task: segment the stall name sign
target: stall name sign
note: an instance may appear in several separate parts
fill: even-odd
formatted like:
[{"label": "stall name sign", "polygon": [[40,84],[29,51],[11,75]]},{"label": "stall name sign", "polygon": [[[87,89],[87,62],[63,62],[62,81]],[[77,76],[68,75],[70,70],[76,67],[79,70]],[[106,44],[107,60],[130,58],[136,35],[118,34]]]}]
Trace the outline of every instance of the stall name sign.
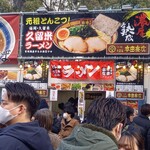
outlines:
[{"label": "stall name sign", "polygon": [[41,96],[39,97],[48,97],[48,90],[46,89],[39,89],[35,91]]},{"label": "stall name sign", "polygon": [[135,99],[144,99],[144,92],[116,92],[116,98],[122,98]]},{"label": "stall name sign", "polygon": [[85,95],[85,100],[93,100],[99,97],[103,96],[103,95],[102,91],[101,93],[94,93],[86,92]]},{"label": "stall name sign", "polygon": [[140,43],[138,44],[130,43],[122,44],[124,43],[120,44],[122,43],[117,43],[115,44],[108,44],[107,47],[106,51],[107,55],[148,55],[149,53],[149,44]]}]

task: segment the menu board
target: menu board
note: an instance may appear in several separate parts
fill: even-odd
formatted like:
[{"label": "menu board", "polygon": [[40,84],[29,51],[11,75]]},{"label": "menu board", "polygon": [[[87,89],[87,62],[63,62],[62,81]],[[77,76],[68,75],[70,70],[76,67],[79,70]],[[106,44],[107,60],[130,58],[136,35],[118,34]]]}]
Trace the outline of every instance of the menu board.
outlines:
[{"label": "menu board", "polygon": [[16,70],[0,70],[0,86],[4,86],[6,84],[4,83],[11,82],[16,82],[17,80],[18,71]]},{"label": "menu board", "polygon": [[139,103],[138,105],[138,100],[121,100],[120,102],[125,105],[128,106],[132,107],[136,112],[138,109]]},{"label": "menu board", "polygon": [[86,83],[82,82],[78,83],[74,82],[66,82],[68,83],[62,82],[64,83],[51,83],[50,86],[51,89],[64,90],[79,90],[83,89],[85,91],[114,91],[115,87],[113,83]]},{"label": "menu board", "polygon": [[126,104],[134,109],[138,110],[138,101],[136,100],[129,100],[126,102],[128,103]]},{"label": "menu board", "polygon": [[143,92],[144,78],[144,65],[142,61],[138,60],[128,60],[124,61],[117,61],[116,64],[116,91],[131,92]]},{"label": "menu board", "polygon": [[24,63],[23,78],[23,82],[25,82],[33,86],[34,88],[39,89],[47,89],[48,77],[48,67],[47,69],[48,62],[43,60],[34,60],[32,61],[25,61]]}]

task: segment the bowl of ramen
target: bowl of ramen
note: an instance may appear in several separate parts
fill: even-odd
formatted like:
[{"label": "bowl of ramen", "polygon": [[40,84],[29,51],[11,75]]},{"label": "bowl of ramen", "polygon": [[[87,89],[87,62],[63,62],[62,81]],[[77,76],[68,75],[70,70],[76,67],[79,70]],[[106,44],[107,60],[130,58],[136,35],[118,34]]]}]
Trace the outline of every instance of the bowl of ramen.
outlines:
[{"label": "bowl of ramen", "polygon": [[95,18],[83,18],[71,20],[69,23],[63,24],[57,27],[54,32],[53,41],[56,46],[60,49],[71,53],[81,53],[86,54],[91,53],[100,52],[106,49],[107,48],[107,44],[115,43],[117,39],[118,35],[117,31],[121,24],[121,23],[109,17],[102,14],[100,14]]},{"label": "bowl of ramen", "polygon": [[39,64],[37,67],[32,67],[32,66],[28,68],[24,69],[23,76],[24,79],[29,80],[37,80],[42,78],[42,68]]},{"label": "bowl of ramen", "polygon": [[132,66],[133,67],[128,68],[128,67],[125,68],[121,67],[117,69],[116,70],[116,80],[122,82],[131,82],[137,80],[138,71],[137,68],[136,68]]},{"label": "bowl of ramen", "polygon": [[0,55],[5,54],[7,53],[7,57],[9,57],[9,56],[13,50],[15,45],[15,35],[13,30],[9,23],[4,19],[5,18],[0,17]]}]

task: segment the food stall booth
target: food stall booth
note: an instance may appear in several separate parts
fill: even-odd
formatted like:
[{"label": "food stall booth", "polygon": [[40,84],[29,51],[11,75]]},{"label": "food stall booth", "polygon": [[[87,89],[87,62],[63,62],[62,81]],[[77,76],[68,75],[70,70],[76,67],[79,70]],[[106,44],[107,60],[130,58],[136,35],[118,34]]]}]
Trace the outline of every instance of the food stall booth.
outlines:
[{"label": "food stall booth", "polygon": [[[41,95],[49,100],[51,111],[59,111],[57,103],[64,102],[70,97],[78,98],[78,109],[80,110],[79,114],[82,116],[90,101],[99,96],[114,96],[127,105],[135,105],[136,109],[143,103],[145,102],[144,83],[144,65],[147,65],[150,58],[149,55],[149,26],[150,28],[149,19],[149,11],[133,11],[129,12],[121,11],[115,12],[111,11],[99,11],[77,12],[67,12],[51,12],[43,14],[35,13],[23,13],[21,19],[22,28],[21,29],[22,34],[21,41],[21,52],[18,58],[23,68],[22,75],[23,81],[34,86]],[[142,20],[146,20],[143,23]]]}]

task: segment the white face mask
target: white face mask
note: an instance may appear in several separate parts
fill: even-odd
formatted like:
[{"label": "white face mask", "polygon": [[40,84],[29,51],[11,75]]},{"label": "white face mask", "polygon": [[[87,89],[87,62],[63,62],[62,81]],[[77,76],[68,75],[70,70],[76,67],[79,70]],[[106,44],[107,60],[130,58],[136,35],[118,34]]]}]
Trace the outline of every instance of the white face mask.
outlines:
[{"label": "white face mask", "polygon": [[4,108],[3,109],[0,105],[0,122],[1,124],[5,124],[9,121],[16,117],[18,115],[13,115],[9,112],[11,111],[18,107],[18,106],[15,107],[10,110],[8,110]]},{"label": "white face mask", "polygon": [[68,115],[67,113],[63,113],[63,118],[66,119],[67,119]]}]

